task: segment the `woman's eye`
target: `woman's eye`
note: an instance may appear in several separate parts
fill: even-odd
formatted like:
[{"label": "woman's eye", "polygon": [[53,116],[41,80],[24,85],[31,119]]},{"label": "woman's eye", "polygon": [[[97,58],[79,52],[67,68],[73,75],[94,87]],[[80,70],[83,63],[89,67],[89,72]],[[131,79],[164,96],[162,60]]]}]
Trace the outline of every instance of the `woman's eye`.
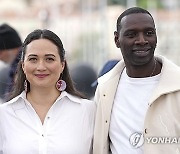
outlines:
[{"label": "woman's eye", "polygon": [[54,59],[52,58],[47,58],[46,61],[49,62],[54,61]]},{"label": "woman's eye", "polygon": [[37,60],[37,58],[29,58],[28,60],[32,62],[36,62]]}]

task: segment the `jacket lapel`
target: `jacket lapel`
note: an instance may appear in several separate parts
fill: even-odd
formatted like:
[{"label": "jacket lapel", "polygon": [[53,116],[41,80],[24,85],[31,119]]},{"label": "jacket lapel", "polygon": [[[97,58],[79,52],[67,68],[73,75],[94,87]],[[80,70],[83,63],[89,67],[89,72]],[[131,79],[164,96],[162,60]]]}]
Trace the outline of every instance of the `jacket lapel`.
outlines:
[{"label": "jacket lapel", "polygon": [[102,101],[104,112],[103,110],[105,118],[108,121],[110,121],[110,117],[113,104],[115,95],[116,93],[116,91],[118,84],[120,76],[120,74],[116,75],[112,80],[108,81],[108,83],[107,83],[105,91],[103,93],[102,100],[103,102]]},{"label": "jacket lapel", "polygon": [[[162,63],[162,67],[160,79],[156,89],[155,90],[152,95],[152,96],[150,100],[150,104],[151,104],[158,98],[162,95],[165,94],[170,93],[168,92],[179,91],[180,89],[180,80],[177,80],[177,78],[180,78],[180,74],[178,70],[180,69],[179,67],[175,65],[164,57],[160,56],[156,56],[157,60]],[[176,74],[173,73],[176,72]]]},{"label": "jacket lapel", "polygon": [[[103,77],[100,80],[100,87],[102,88],[102,92],[100,97],[102,98],[101,101],[102,103],[103,115],[105,119],[106,123],[108,123],[110,122],[111,112],[114,100],[114,99],[118,85],[120,77],[124,67],[124,65],[123,61],[120,61],[114,68]],[[108,131],[109,127],[108,127],[106,131]]]}]

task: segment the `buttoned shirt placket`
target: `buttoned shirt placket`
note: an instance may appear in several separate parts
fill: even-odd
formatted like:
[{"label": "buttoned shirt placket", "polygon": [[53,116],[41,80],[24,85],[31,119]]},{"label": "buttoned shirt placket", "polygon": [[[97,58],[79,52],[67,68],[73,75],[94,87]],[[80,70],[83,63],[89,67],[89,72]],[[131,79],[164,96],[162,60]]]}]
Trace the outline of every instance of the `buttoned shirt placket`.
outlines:
[{"label": "buttoned shirt placket", "polygon": [[31,104],[27,101],[26,100],[27,106],[27,108],[30,113],[30,114],[32,117],[32,119],[35,119],[35,126],[32,125],[32,127],[36,127],[35,129],[39,135],[38,134],[39,150],[39,154],[47,154],[48,152],[48,129],[50,121],[50,115],[49,111],[50,111],[52,107],[49,110],[44,120],[44,121],[43,125],[39,117],[34,109]]}]

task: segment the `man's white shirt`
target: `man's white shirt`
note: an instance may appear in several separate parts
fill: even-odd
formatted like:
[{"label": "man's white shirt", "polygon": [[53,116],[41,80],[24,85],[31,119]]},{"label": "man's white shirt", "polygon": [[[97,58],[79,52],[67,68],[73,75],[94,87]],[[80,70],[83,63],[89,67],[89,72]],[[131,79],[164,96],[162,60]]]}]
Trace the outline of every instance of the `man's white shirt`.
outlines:
[{"label": "man's white shirt", "polygon": [[111,141],[110,143],[110,147],[112,154],[143,154],[143,150],[142,147],[137,148],[133,147],[130,143],[130,138],[133,133],[142,133],[143,131],[144,121],[145,117],[148,107],[149,100],[153,92],[153,91],[157,85],[160,77],[160,74],[152,77],[140,78],[132,78],[127,75],[126,70],[127,69],[124,69],[121,76],[118,86],[114,101],[111,117],[109,136]]}]

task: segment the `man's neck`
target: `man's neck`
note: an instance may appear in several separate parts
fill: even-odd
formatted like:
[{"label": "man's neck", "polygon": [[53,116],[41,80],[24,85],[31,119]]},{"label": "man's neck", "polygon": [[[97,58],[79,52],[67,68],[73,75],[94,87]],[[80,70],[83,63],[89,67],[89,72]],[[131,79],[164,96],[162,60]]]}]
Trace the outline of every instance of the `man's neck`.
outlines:
[{"label": "man's neck", "polygon": [[126,72],[129,77],[137,78],[141,78],[154,76],[160,73],[161,72],[162,64],[156,60],[155,62],[150,65],[136,66],[134,66],[126,67]]}]

